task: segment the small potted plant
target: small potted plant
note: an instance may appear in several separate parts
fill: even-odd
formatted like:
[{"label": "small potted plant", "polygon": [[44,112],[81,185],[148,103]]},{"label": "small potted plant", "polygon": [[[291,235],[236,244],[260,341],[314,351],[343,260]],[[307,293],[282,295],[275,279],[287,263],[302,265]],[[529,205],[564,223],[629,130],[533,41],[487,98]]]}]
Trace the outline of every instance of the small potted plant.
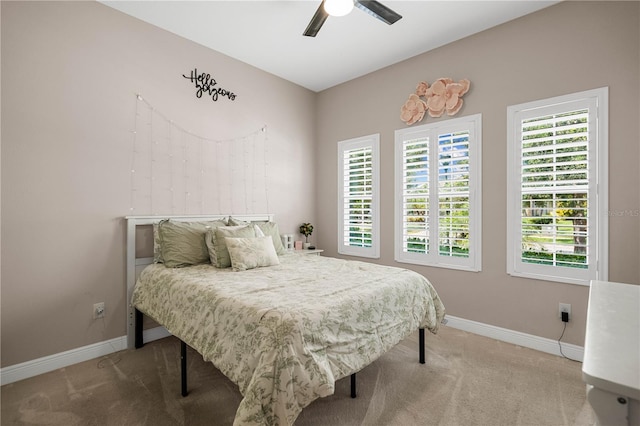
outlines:
[{"label": "small potted plant", "polygon": [[300,226],[299,230],[301,234],[305,236],[305,242],[303,245],[303,249],[308,249],[310,246],[309,240],[309,236],[311,236],[313,231],[313,225],[309,223],[304,223]]}]

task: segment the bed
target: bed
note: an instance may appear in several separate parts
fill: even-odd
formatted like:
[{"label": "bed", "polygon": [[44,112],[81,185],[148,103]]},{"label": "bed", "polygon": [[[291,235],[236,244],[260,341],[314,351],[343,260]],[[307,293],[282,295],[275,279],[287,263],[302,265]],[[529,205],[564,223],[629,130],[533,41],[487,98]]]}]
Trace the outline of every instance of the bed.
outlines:
[{"label": "bed", "polygon": [[[291,425],[304,407],[316,399],[333,394],[335,381],[351,375],[353,384],[354,375],[416,330],[420,329],[420,361],[424,363],[424,328],[436,333],[444,315],[444,307],[432,285],[422,276],[409,270],[363,262],[285,252],[277,256],[277,264],[240,270],[236,267],[220,268],[208,263],[175,268],[156,263],[151,259],[135,260],[135,231],[138,226],[158,223],[162,218],[128,217],[129,269],[128,273],[129,319],[129,338],[135,344],[136,315],[140,335],[141,312],[164,326],[168,332],[196,350],[238,386],[243,397],[233,425]],[[274,221],[272,216],[237,216],[237,220],[257,223]],[[171,221],[220,220],[220,216],[210,217],[172,217]],[[230,243],[251,241],[243,238],[224,239]],[[232,259],[237,248],[228,246]]]}]

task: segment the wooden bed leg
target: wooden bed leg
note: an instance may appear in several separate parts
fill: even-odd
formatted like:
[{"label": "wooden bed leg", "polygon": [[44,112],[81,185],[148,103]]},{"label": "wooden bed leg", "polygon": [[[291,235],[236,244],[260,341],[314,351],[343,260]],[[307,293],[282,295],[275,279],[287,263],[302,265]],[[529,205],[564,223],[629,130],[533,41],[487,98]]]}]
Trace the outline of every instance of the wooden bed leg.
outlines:
[{"label": "wooden bed leg", "polygon": [[187,372],[186,347],[186,343],[180,340],[181,344],[181,394],[184,398],[188,394],[187,389]]},{"label": "wooden bed leg", "polygon": [[356,398],[356,373],[352,373],[354,374],[351,374],[351,381],[350,379],[351,387],[351,398]]},{"label": "wooden bed leg", "polygon": [[143,332],[143,313],[140,311],[134,308],[135,310],[134,326],[135,346],[136,349],[140,348],[144,345]]},{"label": "wooden bed leg", "polygon": [[419,332],[419,361],[421,364],[425,364],[425,329],[420,327]]}]

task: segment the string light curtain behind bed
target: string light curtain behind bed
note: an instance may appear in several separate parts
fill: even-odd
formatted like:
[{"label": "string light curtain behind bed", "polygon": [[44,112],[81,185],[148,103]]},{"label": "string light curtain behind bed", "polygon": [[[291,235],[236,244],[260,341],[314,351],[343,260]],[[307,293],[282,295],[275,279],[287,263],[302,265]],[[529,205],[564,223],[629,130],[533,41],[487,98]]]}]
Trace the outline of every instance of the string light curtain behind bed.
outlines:
[{"label": "string light curtain behind bed", "polygon": [[136,215],[180,214],[195,215],[222,211],[238,214],[246,214],[260,211],[269,213],[268,168],[268,134],[266,125],[249,134],[231,139],[216,140],[194,134],[167,117],[137,93],[132,139],[131,172],[131,196],[130,213]]}]

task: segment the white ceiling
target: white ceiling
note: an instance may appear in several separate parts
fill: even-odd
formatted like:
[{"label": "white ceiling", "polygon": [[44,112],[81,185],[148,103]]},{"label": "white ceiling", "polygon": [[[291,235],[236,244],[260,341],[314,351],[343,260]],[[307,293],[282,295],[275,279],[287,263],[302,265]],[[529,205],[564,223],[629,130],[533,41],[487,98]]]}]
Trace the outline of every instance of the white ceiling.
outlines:
[{"label": "white ceiling", "polygon": [[302,36],[303,32],[320,4],[320,0],[276,1],[269,0],[247,1],[168,1],[146,0],[142,1],[100,1],[111,7],[316,92],[323,90],[500,24],[554,4],[559,1],[518,0],[486,1],[411,1],[381,0],[381,2],[404,17],[390,26],[355,8],[350,14],[344,17],[329,17],[315,38]]}]

